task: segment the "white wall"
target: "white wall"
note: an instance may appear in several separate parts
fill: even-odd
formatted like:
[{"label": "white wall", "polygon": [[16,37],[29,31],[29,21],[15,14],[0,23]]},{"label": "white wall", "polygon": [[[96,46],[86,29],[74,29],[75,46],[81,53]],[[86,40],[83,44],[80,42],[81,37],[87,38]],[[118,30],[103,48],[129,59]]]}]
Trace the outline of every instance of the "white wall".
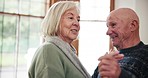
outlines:
[{"label": "white wall", "polygon": [[148,5],[148,0],[115,0],[115,9],[122,7],[126,7],[134,9],[138,15],[140,19],[140,37],[143,42],[147,44],[148,44],[148,34],[147,36],[148,32],[148,7],[147,9]]}]

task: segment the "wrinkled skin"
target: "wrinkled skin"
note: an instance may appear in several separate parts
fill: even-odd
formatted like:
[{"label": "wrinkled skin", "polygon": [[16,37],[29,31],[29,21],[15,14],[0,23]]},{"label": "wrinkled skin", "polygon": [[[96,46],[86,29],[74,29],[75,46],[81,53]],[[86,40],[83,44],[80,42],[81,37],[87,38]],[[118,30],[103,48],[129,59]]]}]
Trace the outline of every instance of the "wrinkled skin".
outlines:
[{"label": "wrinkled skin", "polygon": [[60,23],[60,27],[59,30],[60,28],[58,35],[60,37],[65,41],[69,43],[70,43],[75,39],[77,38],[80,28],[80,26],[79,22],[80,18],[79,14],[75,6],[74,8],[72,8],[66,11],[62,16]]},{"label": "wrinkled skin", "polygon": [[[131,47],[138,44],[140,42],[139,31],[139,19],[135,12],[133,10],[126,8],[121,8],[116,10],[115,10],[110,13],[107,19],[107,25],[108,29],[106,33],[106,34],[110,36],[112,44],[114,44],[112,45],[118,49],[116,50],[119,50]],[[108,54],[105,54],[105,55],[99,58],[100,64],[99,62],[98,68],[99,66],[99,70],[98,70],[101,77],[102,78],[119,78],[121,71],[120,64],[119,66],[118,61],[123,59],[124,57],[124,55],[123,54],[119,54],[119,52],[118,51],[114,52],[116,51],[112,51]]]}]

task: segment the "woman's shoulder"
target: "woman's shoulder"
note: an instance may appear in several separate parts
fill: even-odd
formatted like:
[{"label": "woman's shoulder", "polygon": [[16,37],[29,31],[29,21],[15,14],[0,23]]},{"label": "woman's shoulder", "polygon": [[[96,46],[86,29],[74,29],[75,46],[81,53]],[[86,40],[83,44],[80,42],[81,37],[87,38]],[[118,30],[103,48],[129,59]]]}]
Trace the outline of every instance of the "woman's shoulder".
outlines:
[{"label": "woman's shoulder", "polygon": [[49,55],[59,53],[60,49],[54,44],[49,42],[44,42],[43,44],[39,46],[40,47],[36,50],[36,54],[39,55],[44,55],[44,56],[48,55],[49,57]]},{"label": "woman's shoulder", "polygon": [[59,48],[54,44],[50,42],[44,42],[38,49],[48,50],[57,49]]}]

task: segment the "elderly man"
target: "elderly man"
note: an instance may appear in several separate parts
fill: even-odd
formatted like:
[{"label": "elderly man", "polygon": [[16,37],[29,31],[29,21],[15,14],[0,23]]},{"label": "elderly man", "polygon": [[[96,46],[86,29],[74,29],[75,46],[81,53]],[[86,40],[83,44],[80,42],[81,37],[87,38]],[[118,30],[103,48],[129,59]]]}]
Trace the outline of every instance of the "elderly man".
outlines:
[{"label": "elderly man", "polygon": [[105,54],[105,55],[99,58],[100,63],[99,64],[93,76],[95,78],[98,76],[98,78],[136,78],[148,78],[148,45],[146,45],[140,40],[139,33],[139,19],[137,15],[132,9],[128,8],[118,8],[120,9],[113,10],[109,15],[107,19],[107,25],[108,29],[106,34],[110,36],[113,46],[119,51],[117,52],[110,52],[109,54]]}]

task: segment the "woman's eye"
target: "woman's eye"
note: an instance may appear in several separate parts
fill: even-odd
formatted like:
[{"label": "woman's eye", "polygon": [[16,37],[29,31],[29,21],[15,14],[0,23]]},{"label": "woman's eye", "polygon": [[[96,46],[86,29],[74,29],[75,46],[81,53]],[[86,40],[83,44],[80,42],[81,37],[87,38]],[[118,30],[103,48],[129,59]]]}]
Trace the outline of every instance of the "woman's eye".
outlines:
[{"label": "woman's eye", "polygon": [[68,17],[68,19],[73,19],[73,17]]},{"label": "woman's eye", "polygon": [[80,20],[81,19],[76,20],[79,22]]}]

